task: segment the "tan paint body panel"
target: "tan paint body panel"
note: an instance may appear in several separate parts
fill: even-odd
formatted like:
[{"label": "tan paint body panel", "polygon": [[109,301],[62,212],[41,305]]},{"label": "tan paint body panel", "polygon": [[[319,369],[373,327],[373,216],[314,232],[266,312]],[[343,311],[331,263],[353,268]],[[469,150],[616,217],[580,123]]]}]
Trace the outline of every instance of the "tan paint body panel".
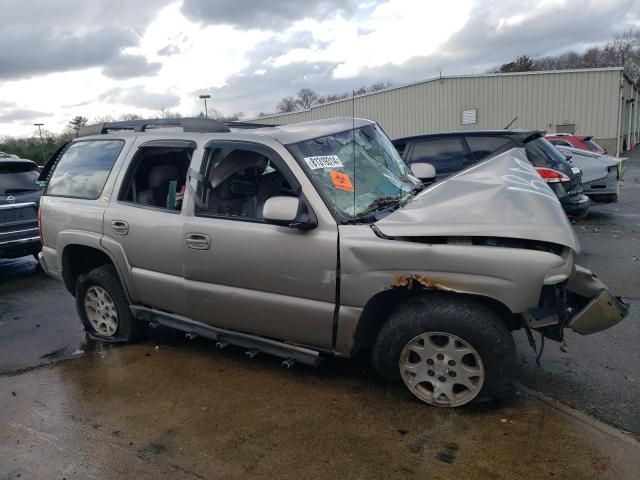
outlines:
[{"label": "tan paint body panel", "polygon": [[[41,203],[45,241],[41,261],[54,277],[62,277],[62,255],[67,245],[84,245],[104,251],[116,265],[131,303],[149,306],[223,328],[308,345],[344,356],[351,356],[354,337],[363,308],[372,297],[390,289],[416,286],[441,289],[495,299],[514,313],[523,313],[537,305],[546,275],[570,275],[574,269],[572,249],[579,248],[565,218],[558,217],[559,206],[553,203],[549,213],[539,217],[539,224],[551,223],[551,241],[567,247],[563,256],[537,250],[452,243],[421,243],[401,237],[439,235],[448,232],[445,219],[438,226],[429,212],[430,204],[440,203],[440,217],[446,210],[446,196],[426,194],[377,223],[382,234],[378,236],[370,225],[338,225],[305,173],[285,147],[266,134],[256,135],[239,132],[220,134],[179,134],[176,138],[196,141],[191,168],[199,172],[205,145],[211,140],[252,142],[273,149],[300,183],[302,194],[317,218],[317,228],[310,230],[291,229],[262,223],[196,216],[190,189],[186,191],[182,212],[177,213],[120,202],[116,199],[136,147],[150,140],[172,138],[166,132],[124,136],[126,144],[109,177],[100,199],[93,201],[43,196]],[[501,187],[478,169],[474,174],[448,183],[453,190],[467,187],[481,194],[483,184],[498,201]],[[209,236],[210,248],[198,250],[187,247],[184,236],[195,233]],[[509,230],[496,214],[482,234],[499,236]],[[519,238],[546,240],[544,230],[530,235],[523,220]],[[126,221],[130,229],[124,236],[113,229],[112,221]],[[340,309],[336,312],[336,291],[339,280]],[[464,236],[461,217],[455,236]],[[504,156],[495,163],[509,169]],[[122,138],[104,134],[99,138]],[[514,210],[526,202],[518,200]],[[461,196],[452,191],[453,199]]]}]

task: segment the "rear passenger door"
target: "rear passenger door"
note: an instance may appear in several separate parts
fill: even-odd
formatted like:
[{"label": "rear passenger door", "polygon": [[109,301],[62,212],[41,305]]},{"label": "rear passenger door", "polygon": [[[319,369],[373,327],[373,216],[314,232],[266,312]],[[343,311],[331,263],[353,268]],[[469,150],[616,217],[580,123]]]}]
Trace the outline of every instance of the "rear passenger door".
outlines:
[{"label": "rear passenger door", "polygon": [[336,294],[337,225],[319,224],[316,228],[305,230],[264,223],[262,216],[262,208],[267,199],[276,196],[295,196],[301,199],[310,217],[316,217],[304,197],[302,188],[282,157],[268,147],[247,142],[214,142],[208,146],[201,167],[190,182],[189,194],[196,199],[193,211],[187,218],[183,243],[188,312],[189,317],[218,327],[325,348],[331,348]]},{"label": "rear passenger door", "polygon": [[467,167],[470,163],[470,155],[462,138],[448,137],[443,138],[425,139],[416,141],[413,146],[410,154],[408,164],[415,163],[430,163],[435,167],[438,180],[445,178]]},{"label": "rear passenger door", "polygon": [[195,142],[182,140],[170,141],[150,141],[141,137],[126,171],[120,172],[120,177],[105,215],[103,245],[113,253],[114,258],[125,259],[127,265],[118,265],[130,271],[139,303],[172,312],[185,314],[185,304],[183,278],[183,223],[181,196],[185,186],[188,168],[196,147]]}]

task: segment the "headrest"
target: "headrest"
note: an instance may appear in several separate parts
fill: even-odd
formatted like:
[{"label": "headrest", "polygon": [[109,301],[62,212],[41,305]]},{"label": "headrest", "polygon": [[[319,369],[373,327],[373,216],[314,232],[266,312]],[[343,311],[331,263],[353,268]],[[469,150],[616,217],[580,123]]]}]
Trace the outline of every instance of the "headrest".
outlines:
[{"label": "headrest", "polygon": [[242,171],[250,167],[261,167],[260,172],[264,171],[268,162],[266,157],[256,152],[241,150],[235,150],[222,160],[214,169],[211,181],[212,186],[215,188],[235,173]]},{"label": "headrest", "polygon": [[152,168],[149,175],[149,188],[156,188],[169,182],[170,181],[179,179],[179,173],[177,168],[173,165],[157,165]]}]

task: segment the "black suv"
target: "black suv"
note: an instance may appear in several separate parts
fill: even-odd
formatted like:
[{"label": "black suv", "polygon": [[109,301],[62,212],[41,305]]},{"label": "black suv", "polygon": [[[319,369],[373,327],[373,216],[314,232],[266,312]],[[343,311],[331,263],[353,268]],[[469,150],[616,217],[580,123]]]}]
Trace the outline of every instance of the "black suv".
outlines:
[{"label": "black suv", "polygon": [[42,188],[37,182],[39,171],[37,164],[30,160],[19,159],[3,155],[0,159],[0,258],[15,258],[27,255],[36,255],[41,249],[41,245],[38,228],[38,205],[42,192]]},{"label": "black suv", "polygon": [[528,159],[558,197],[569,218],[578,220],[587,216],[590,204],[588,197],[583,193],[580,169],[544,138],[544,131],[500,130],[498,131],[477,131],[453,132],[406,137],[393,140],[393,144],[407,164],[423,162],[432,164],[436,170],[438,180],[445,178],[495,154],[501,153],[515,147],[524,148]]}]

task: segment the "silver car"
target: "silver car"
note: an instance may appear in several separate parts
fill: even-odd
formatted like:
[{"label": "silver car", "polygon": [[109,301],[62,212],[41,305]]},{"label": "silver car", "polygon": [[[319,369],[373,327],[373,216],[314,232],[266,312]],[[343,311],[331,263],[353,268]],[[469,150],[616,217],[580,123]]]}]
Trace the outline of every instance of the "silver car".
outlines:
[{"label": "silver car", "polygon": [[620,158],[579,149],[556,145],[556,148],[560,151],[581,169],[582,173],[582,181],[584,193],[595,203],[608,203],[617,202],[619,199],[620,182],[622,181],[623,170],[623,163],[627,158]]},{"label": "silver car", "polygon": [[285,367],[298,362],[316,366],[326,356],[350,357],[367,352],[376,371],[387,380],[402,380],[412,395],[433,406],[457,407],[480,397],[508,400],[514,393],[515,346],[510,331],[524,328],[533,342],[533,331],[562,342],[566,327],[585,335],[610,327],[626,316],[628,307],[586,269],[573,264],[579,244],[556,197],[519,149],[512,149],[438,183],[427,186],[437,172],[427,163],[408,169],[378,125],[365,119],[338,118],[270,128],[234,129],[210,119],[145,120],[89,126],[52,158],[39,179],[47,184],[40,208],[43,249],[39,259],[46,272],[63,281],[75,300],[80,318],[90,335],[105,342],[128,342],[140,337],[146,324],[161,324],[215,340],[219,348],[231,344],[245,348],[249,357],[262,352],[282,357]]}]

